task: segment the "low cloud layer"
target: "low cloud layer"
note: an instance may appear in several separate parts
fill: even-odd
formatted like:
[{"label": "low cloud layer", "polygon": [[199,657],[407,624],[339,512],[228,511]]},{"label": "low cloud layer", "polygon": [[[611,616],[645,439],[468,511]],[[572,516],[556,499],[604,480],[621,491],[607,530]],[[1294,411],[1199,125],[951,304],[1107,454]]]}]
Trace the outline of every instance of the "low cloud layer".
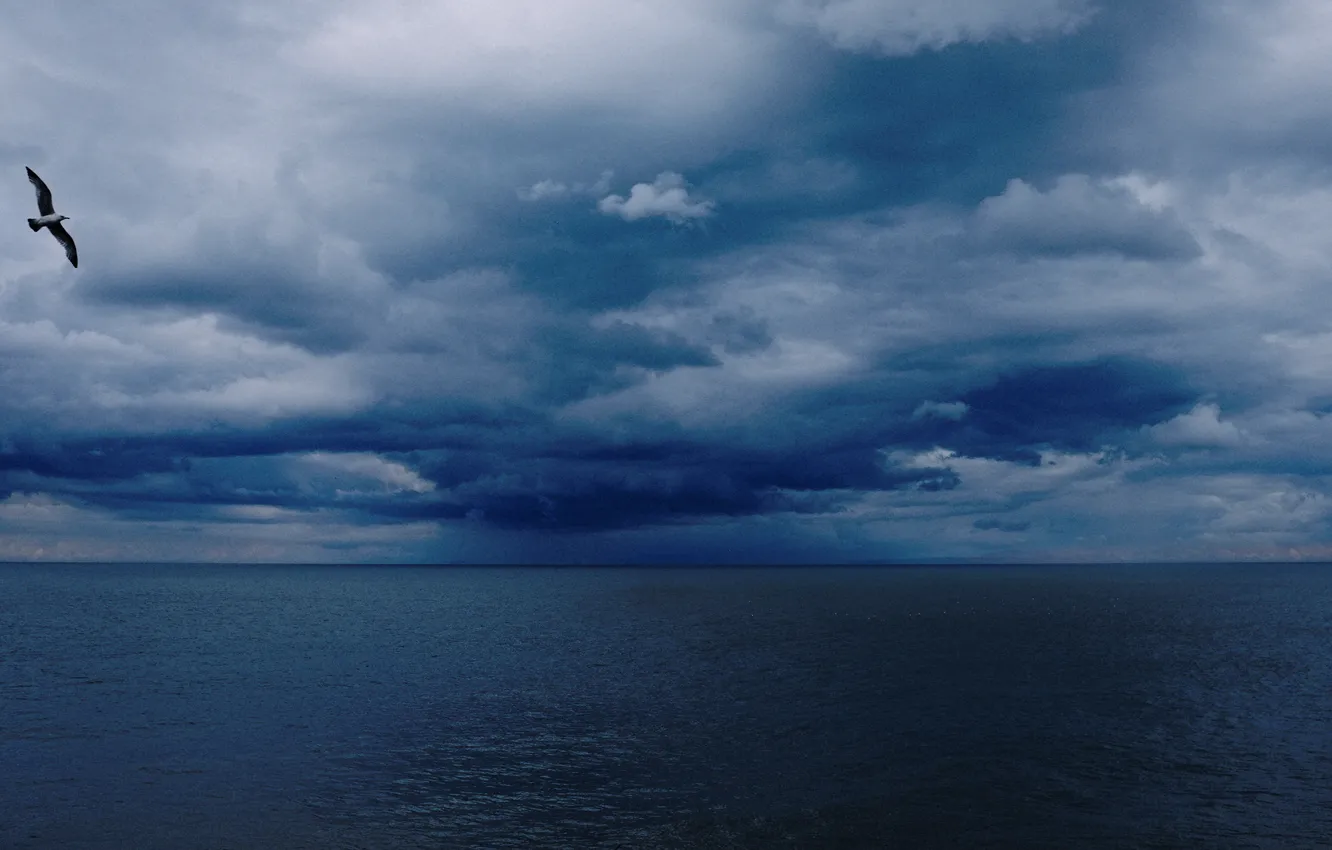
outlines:
[{"label": "low cloud layer", "polygon": [[[817,0],[636,3],[584,0],[499,5],[348,2],[135,4],[133,15],[58,2],[17,7],[0,34],[0,177],[0,329],[0,559],[619,562],[1327,558],[1332,457],[1332,342],[1325,311],[1332,197],[1320,81],[1332,18],[1313,0],[1162,4],[1056,0]],[[23,226],[34,207],[24,165],[46,178],[81,252],[75,271],[52,240]]]}]

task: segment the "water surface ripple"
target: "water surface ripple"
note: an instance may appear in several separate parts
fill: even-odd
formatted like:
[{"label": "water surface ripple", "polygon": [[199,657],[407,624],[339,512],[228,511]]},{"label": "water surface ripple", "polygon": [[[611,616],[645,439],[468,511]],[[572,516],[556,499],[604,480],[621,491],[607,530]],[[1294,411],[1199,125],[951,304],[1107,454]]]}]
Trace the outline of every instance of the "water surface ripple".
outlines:
[{"label": "water surface ripple", "polygon": [[1253,848],[1332,847],[1332,571],[1318,566],[1167,566],[1036,568],[685,570],[0,565],[0,848],[348,848]]}]

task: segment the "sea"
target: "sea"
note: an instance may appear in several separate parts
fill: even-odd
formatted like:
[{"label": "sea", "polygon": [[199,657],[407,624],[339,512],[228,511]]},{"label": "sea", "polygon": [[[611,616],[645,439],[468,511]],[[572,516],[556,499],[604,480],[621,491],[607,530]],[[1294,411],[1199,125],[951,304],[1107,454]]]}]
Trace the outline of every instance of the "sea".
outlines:
[{"label": "sea", "polygon": [[1332,848],[1332,565],[1182,565],[726,568],[525,568],[0,564],[0,846],[6,850],[166,850],[464,848],[1060,848]]}]

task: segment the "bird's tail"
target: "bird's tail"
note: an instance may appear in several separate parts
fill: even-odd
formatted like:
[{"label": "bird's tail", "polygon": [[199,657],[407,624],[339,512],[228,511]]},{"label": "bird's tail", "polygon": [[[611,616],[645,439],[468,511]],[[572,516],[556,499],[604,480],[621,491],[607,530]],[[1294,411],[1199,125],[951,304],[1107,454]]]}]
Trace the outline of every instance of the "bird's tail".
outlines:
[{"label": "bird's tail", "polygon": [[35,218],[28,218],[27,221],[30,228],[34,233],[40,230],[40,226]]}]

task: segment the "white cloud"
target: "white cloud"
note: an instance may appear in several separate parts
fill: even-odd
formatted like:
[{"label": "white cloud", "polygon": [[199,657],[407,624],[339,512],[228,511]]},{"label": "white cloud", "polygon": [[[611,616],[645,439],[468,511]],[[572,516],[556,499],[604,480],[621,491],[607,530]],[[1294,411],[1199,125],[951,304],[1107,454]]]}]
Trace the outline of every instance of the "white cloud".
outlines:
[{"label": "white cloud", "polygon": [[1251,539],[1256,543],[1304,533],[1326,523],[1332,501],[1325,495],[1306,487],[1292,486],[1291,482],[1267,477],[1244,475],[1227,475],[1214,480],[1215,492],[1207,506],[1214,515],[1207,523],[1207,537],[1236,540]]},{"label": "white cloud", "polygon": [[408,492],[422,494],[434,491],[436,486],[402,463],[387,460],[372,453],[341,453],[315,452],[300,456],[299,461],[327,475],[341,478],[341,483],[352,485],[335,487],[341,493],[363,492],[357,485],[356,479],[372,482],[375,491],[386,493]]},{"label": "white cloud", "polygon": [[267,342],[253,335],[223,328],[215,314],[175,320],[106,322],[104,330],[63,329],[47,318],[29,323],[0,323],[0,354],[29,361],[27,369],[0,373],[0,395],[23,401],[5,415],[11,426],[27,420],[46,422],[45,429],[82,431],[90,426],[151,432],[162,427],[195,426],[218,419],[241,424],[310,413],[347,413],[361,408],[374,397],[348,357],[322,357],[291,345]]},{"label": "white cloud", "polygon": [[215,389],[190,393],[187,397],[189,403],[202,409],[263,419],[321,413],[349,413],[364,405],[365,401],[357,393],[347,394],[336,375],[321,374],[322,370],[304,371],[263,378],[239,378]]},{"label": "white cloud", "polygon": [[520,189],[518,194],[521,199],[528,201],[535,202],[553,198],[559,198],[568,195],[571,187],[563,183],[547,179],[538,182],[526,189]]},{"label": "white cloud", "polygon": [[1220,407],[1214,403],[1200,403],[1188,412],[1146,429],[1157,443],[1170,446],[1224,448],[1240,446],[1245,440],[1245,435],[1234,423],[1220,421]]},{"label": "white cloud", "polygon": [[241,424],[254,424],[265,421],[307,415],[348,414],[364,408],[374,400],[374,392],[346,370],[347,361],[344,357],[325,360],[313,360],[296,368],[267,375],[234,377],[216,385],[198,389],[166,391],[139,396],[113,391],[101,391],[93,397],[108,409],[127,408],[158,413],[166,413],[189,419],[214,419]]},{"label": "white cloud", "polygon": [[[1117,458],[1101,453],[1082,454],[1045,452],[1037,466],[980,458],[959,457],[945,449],[914,454],[896,453],[893,459],[907,467],[930,468],[946,465],[958,472],[962,483],[955,489],[930,492],[908,490],[868,494],[847,514],[868,538],[894,543],[925,557],[973,557],[1033,561],[1203,560],[1221,557],[1274,560],[1325,559],[1332,547],[1309,538],[1329,517],[1332,498],[1288,476],[1239,473],[1152,476],[1170,470],[1162,460]],[[1009,538],[989,530],[1006,526],[1023,532]]]},{"label": "white cloud", "polygon": [[550,179],[541,180],[527,188],[518,190],[519,199],[531,202],[558,199],[574,195],[604,196],[609,190],[613,172],[608,170],[602,173],[598,180],[592,183],[577,182],[570,184]]},{"label": "white cloud", "polygon": [[829,385],[845,377],[858,366],[855,358],[831,342],[809,339],[778,339],[761,351],[724,357],[721,366],[677,368],[660,375],[651,375],[643,382],[620,391],[581,400],[565,408],[561,416],[569,420],[601,425],[625,416],[682,423],[693,428],[762,417],[766,404],[798,389]]},{"label": "white cloud", "polygon": [[653,216],[660,216],[677,223],[712,216],[715,204],[708,200],[691,200],[683,176],[674,172],[661,172],[651,184],[639,183],[633,186],[627,199],[619,195],[609,195],[598,202],[598,210],[609,215],[617,215],[627,221],[634,221]]},{"label": "white cloud", "polygon": [[498,103],[582,105],[590,103],[679,117],[715,112],[755,89],[772,60],[770,40],[743,22],[744,3],[727,0],[507,0],[501,4],[472,0],[427,4],[410,0],[347,0],[326,16],[316,32],[291,50],[293,61],[324,76],[365,90],[397,96],[466,97],[489,108]]},{"label": "white cloud", "polygon": [[[1003,193],[983,200],[976,211],[975,222],[980,240],[987,245],[1026,252],[1062,255],[1109,252],[1142,259],[1193,258],[1200,252],[1200,247],[1172,210],[1162,208],[1163,193],[1153,193],[1139,181],[1108,180],[1094,181],[1084,174],[1065,174],[1047,191],[1042,191],[1019,179],[1010,180]],[[1156,204],[1141,200],[1135,190]]]},{"label": "white cloud", "polygon": [[1086,0],[783,0],[778,15],[788,22],[812,26],[839,48],[858,51],[875,51],[890,55],[906,55],[929,49],[938,50],[957,43],[974,43],[1002,39],[1026,40],[1071,32],[1090,18],[1091,10]]}]

